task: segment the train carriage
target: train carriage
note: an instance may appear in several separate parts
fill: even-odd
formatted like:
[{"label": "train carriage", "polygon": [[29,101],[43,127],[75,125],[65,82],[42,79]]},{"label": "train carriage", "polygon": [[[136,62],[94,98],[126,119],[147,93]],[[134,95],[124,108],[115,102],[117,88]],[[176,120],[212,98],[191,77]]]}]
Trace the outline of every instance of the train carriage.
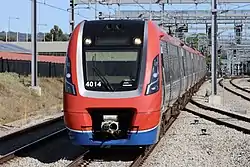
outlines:
[{"label": "train carriage", "polygon": [[159,138],[162,116],[167,109],[196,83],[205,76],[204,57],[197,51],[187,46],[179,40],[167,34],[151,21],[133,20],[96,20],[94,21],[84,21],[79,24],[72,33],[67,52],[65,70],[64,95],[64,116],[65,124],[69,131],[69,136],[73,143],[77,145],[89,146],[118,145],[131,145],[135,146],[150,145],[156,143]]}]

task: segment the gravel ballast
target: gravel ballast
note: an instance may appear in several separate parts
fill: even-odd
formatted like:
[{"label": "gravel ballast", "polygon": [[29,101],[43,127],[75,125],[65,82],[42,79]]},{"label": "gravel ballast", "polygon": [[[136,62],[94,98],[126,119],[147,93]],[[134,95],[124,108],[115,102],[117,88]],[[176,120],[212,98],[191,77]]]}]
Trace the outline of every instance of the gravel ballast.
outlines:
[{"label": "gravel ballast", "polygon": [[61,159],[54,163],[43,163],[40,161],[36,159],[28,157],[24,157],[26,158],[18,158],[14,160],[10,163],[9,164],[5,164],[1,167],[63,167],[68,165],[65,165],[70,163],[70,161]]},{"label": "gravel ballast", "polygon": [[246,89],[250,89],[250,84],[249,80],[250,78],[243,78],[239,79],[234,79],[232,82],[237,85],[241,87]]},{"label": "gravel ballast", "polygon": [[58,167],[62,167],[66,166],[84,152],[84,149],[81,147],[72,145],[70,141],[66,132],[61,135],[58,136],[58,138],[51,139],[50,142],[43,143],[38,147],[37,147],[33,150],[31,150],[26,153],[21,153],[14,159],[7,163],[1,166],[6,167]]},{"label": "gravel ballast", "polygon": [[95,162],[91,162],[91,164],[87,166],[90,167],[129,167],[132,162],[132,161],[127,162],[119,161],[102,162],[97,162],[97,161]]},{"label": "gravel ballast", "polygon": [[[217,86],[217,95],[221,97],[221,104],[219,105],[215,105],[215,106],[228,110],[243,114],[250,115],[250,109],[249,111],[250,106],[250,102],[228,91],[224,89],[218,83]],[[206,91],[210,93],[211,93],[211,83],[208,81],[206,81],[201,87],[197,93],[196,92],[196,96],[193,96],[194,101],[195,100],[201,101],[205,102],[204,101],[208,102],[208,97],[204,98]],[[230,86],[229,80],[230,79],[225,79],[225,86],[229,86],[231,87],[227,87],[231,89],[231,88],[235,91],[234,87],[233,86]]]},{"label": "gravel ballast", "polygon": [[63,116],[63,113],[59,111],[58,112],[50,115],[40,114],[35,116],[31,116],[25,120],[23,119],[9,123],[5,125],[0,125],[0,137],[2,137],[9,134],[22,130],[26,128],[28,128],[42,123],[50,120],[53,119]]},{"label": "gravel ballast", "polygon": [[[250,102],[234,94],[227,91],[227,90],[222,90],[224,89],[220,86],[218,86],[218,95],[220,95],[224,101],[224,105],[229,108],[230,108],[231,111],[233,111],[244,114],[250,115],[250,111],[249,110],[250,106]],[[226,86],[234,91],[241,93],[246,96],[249,97],[250,97],[250,95],[249,94],[238,89],[237,89],[229,83],[229,79],[228,79],[224,81],[225,86]],[[224,93],[222,92],[224,91]]]},{"label": "gravel ballast", "polygon": [[[154,166],[158,166],[178,167],[182,166],[199,167],[203,166],[210,167],[222,167],[226,166],[229,167],[233,166],[248,167],[250,166],[250,135],[244,134],[240,132],[222,125],[219,125],[196,116],[185,111],[182,110],[177,120],[173,124],[145,162],[143,166],[145,167]],[[218,107],[236,112],[246,111],[246,115],[250,105],[247,101],[223,89],[217,84],[217,95],[221,96],[222,102],[225,101],[220,105],[215,105]],[[205,97],[206,91],[211,89],[211,83],[207,80],[201,87],[193,98],[195,100],[208,102],[208,97]],[[202,132],[202,129],[206,130],[205,136]],[[198,124],[194,124],[195,120],[198,120]]]},{"label": "gravel ballast", "polygon": [[[197,117],[192,114],[182,111],[177,120],[173,124],[165,136],[164,136],[150,156],[145,162],[143,166],[146,167],[152,166],[166,167],[164,166],[175,167],[186,166],[199,167],[203,166],[210,167],[238,166],[245,167],[250,166],[250,136],[224,126],[217,125],[211,122]],[[201,129],[206,129],[208,135],[203,135]],[[199,124],[193,124],[195,119],[199,120]]]}]

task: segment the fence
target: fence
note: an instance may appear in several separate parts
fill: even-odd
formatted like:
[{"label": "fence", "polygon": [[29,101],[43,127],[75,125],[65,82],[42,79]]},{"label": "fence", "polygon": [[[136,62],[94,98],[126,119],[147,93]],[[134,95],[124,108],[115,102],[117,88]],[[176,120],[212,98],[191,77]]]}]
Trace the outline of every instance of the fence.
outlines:
[{"label": "fence", "polygon": [[[31,74],[31,61],[25,60],[12,60],[8,59],[0,58],[0,72],[13,72],[17,73],[21,75],[27,75]],[[64,64],[60,63],[48,62],[38,62],[38,76],[43,77],[62,77],[64,72]]]}]

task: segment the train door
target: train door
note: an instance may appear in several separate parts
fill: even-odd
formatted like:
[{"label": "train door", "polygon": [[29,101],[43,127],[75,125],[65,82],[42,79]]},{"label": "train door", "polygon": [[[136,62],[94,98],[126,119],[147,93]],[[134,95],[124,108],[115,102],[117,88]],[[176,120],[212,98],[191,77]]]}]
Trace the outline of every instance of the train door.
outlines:
[{"label": "train door", "polygon": [[186,91],[188,87],[186,86],[188,85],[187,80],[187,57],[186,53],[187,55],[186,50],[183,49],[183,63],[182,61],[183,65],[183,73],[184,83],[183,92],[185,92]]},{"label": "train door", "polygon": [[195,55],[195,57],[194,61],[195,59],[194,63],[194,67],[195,71],[194,69],[195,73],[195,85],[197,82],[197,73],[198,69],[197,71],[198,67],[197,69],[198,65],[198,57],[199,56]]},{"label": "train door", "polygon": [[199,55],[198,57],[198,61],[199,59],[198,63],[199,61],[197,69],[198,73],[198,78],[197,82],[198,82],[200,78],[200,74],[201,64],[200,65],[201,61],[201,57]]},{"label": "train door", "polygon": [[186,76],[185,71],[185,56],[186,58],[185,54],[186,54],[184,49],[182,47],[182,62],[181,60],[182,68],[182,78],[183,82],[182,87],[182,95],[185,91],[186,87],[186,83],[185,76]]},{"label": "train door", "polygon": [[194,84],[196,84],[197,78],[197,65],[198,61],[197,63],[197,57],[195,53],[194,56]]},{"label": "train door", "polygon": [[169,105],[173,103],[171,103],[173,99],[173,93],[174,95],[173,88],[173,76],[174,78],[173,71],[173,61],[174,57],[173,56],[175,55],[171,54],[170,49],[170,45],[172,44],[168,44],[167,47],[168,52],[167,53],[167,61],[168,65],[169,77]]},{"label": "train door", "polygon": [[194,83],[194,76],[193,78],[194,74],[194,64],[193,60],[194,56],[193,58],[193,53],[190,53],[191,57],[190,65],[191,67],[191,75],[190,79],[191,77],[191,82],[190,87],[192,87]]},{"label": "train door", "polygon": [[180,59],[180,53],[181,55],[180,49],[178,46],[177,49],[176,62],[175,60],[177,68],[175,68],[175,71],[177,83],[176,91],[177,89],[177,98],[179,98],[180,93],[181,89],[180,91],[181,87],[180,88],[181,83],[181,74]]},{"label": "train door", "polygon": [[164,60],[163,49],[163,45],[161,42],[160,46],[161,54],[160,58],[161,56],[161,63],[162,79],[162,106],[165,111],[166,101],[166,84],[165,71]]},{"label": "train door", "polygon": [[193,85],[195,85],[195,81],[196,71],[196,57],[194,53],[193,56]]},{"label": "train door", "polygon": [[183,84],[184,81],[183,80],[183,62],[182,64],[183,60],[183,49],[182,48],[178,48],[178,56],[179,62],[178,60],[179,64],[179,80],[180,78],[179,84],[180,84],[179,88],[179,92],[178,96],[179,98],[182,94]]},{"label": "train door", "polygon": [[189,91],[191,84],[190,86],[191,82],[190,75],[191,71],[190,73],[191,69],[190,71],[191,67],[191,54],[188,52],[186,52],[187,64],[187,86],[188,84],[187,88]]},{"label": "train door", "polygon": [[188,51],[186,51],[186,76],[187,80],[186,78],[187,86],[186,85],[187,88],[185,89],[189,90],[189,83],[190,85],[189,79],[189,74],[190,76],[189,72],[190,74],[189,69],[190,69],[189,64],[190,60],[189,62],[190,56],[190,55]]},{"label": "train door", "polygon": [[170,76],[170,58],[168,45],[165,41],[161,41],[161,46],[163,54],[162,59],[163,57],[162,61],[164,62],[164,69],[163,67],[164,71],[163,74],[165,77],[164,76],[165,82],[164,82],[165,84],[165,102],[166,106],[169,106],[170,101],[171,97],[171,93],[170,82],[171,81]]}]

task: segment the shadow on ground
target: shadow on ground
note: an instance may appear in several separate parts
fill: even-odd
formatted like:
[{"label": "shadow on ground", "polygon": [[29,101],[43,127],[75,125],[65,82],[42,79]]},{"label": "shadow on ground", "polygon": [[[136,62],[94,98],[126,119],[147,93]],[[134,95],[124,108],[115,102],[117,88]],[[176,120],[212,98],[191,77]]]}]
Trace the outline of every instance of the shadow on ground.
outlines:
[{"label": "shadow on ground", "polygon": [[[82,154],[83,154],[86,149],[80,146],[76,146],[71,143],[68,136],[66,131],[60,135],[60,137],[53,139],[48,143],[45,143],[35,147],[30,150],[23,152],[17,154],[18,157],[29,157],[37,160],[43,163],[53,163],[63,159],[63,160],[67,160],[72,161]],[[134,160],[136,156],[140,153],[141,153],[142,149],[126,148],[108,148],[102,149],[96,148],[92,148],[89,155],[84,158],[105,161],[130,161]]]}]

